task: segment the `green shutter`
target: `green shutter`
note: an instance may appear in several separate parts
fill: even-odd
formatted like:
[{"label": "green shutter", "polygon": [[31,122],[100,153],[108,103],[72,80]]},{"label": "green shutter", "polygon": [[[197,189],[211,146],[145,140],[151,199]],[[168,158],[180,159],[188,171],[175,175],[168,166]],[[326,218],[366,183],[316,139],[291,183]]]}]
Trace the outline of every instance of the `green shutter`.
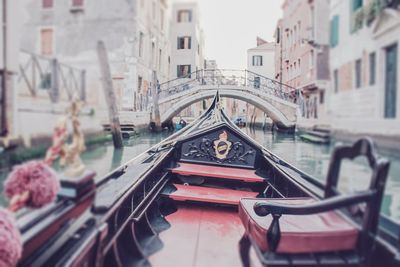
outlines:
[{"label": "green shutter", "polygon": [[362,7],[363,5],[363,0],[352,0],[352,10],[355,11]]},{"label": "green shutter", "polygon": [[331,48],[332,47],[334,47],[338,45],[339,41],[339,17],[340,16],[336,15],[332,18],[331,23],[330,41]]},{"label": "green shutter", "polygon": [[334,41],[334,19],[332,19],[330,23],[330,46],[333,47],[335,46]]}]

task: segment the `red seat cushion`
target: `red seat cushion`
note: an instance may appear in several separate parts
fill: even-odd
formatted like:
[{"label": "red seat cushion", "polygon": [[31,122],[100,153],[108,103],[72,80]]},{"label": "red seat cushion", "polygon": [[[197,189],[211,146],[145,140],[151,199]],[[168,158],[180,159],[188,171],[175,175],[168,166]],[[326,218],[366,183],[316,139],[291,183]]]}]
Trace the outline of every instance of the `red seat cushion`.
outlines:
[{"label": "red seat cushion", "polygon": [[238,205],[241,198],[246,197],[250,197],[255,198],[258,193],[256,192],[240,191],[238,190],[224,189],[196,186],[173,184],[178,189],[170,194],[169,193],[169,197],[177,201],[193,201],[213,203],[234,205]]},{"label": "red seat cushion", "polygon": [[[281,234],[281,238],[276,252],[283,253],[303,253],[337,251],[351,250],[355,248],[358,236],[358,229],[351,223],[336,212],[333,211],[310,215],[283,215],[279,218]],[[267,234],[268,229],[272,221],[272,216],[261,217],[255,214],[253,207],[256,202],[265,201],[283,204],[296,205],[309,203],[315,201],[309,198],[287,199],[247,199],[241,199],[239,207],[239,215],[245,227],[247,235],[257,244],[262,251],[268,251]]]},{"label": "red seat cushion", "polygon": [[185,176],[200,176],[217,178],[224,179],[239,180],[247,182],[263,182],[264,178],[257,175],[254,170],[248,169],[242,169],[238,168],[224,167],[205,165],[184,163],[183,163],[180,162],[178,167],[171,169],[172,173],[179,174]]}]

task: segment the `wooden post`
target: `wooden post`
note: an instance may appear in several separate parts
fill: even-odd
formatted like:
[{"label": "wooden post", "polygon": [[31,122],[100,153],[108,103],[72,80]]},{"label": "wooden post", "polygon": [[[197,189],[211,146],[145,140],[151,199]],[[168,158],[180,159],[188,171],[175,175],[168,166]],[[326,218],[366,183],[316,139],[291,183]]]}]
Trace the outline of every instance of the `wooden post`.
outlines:
[{"label": "wooden post", "polygon": [[52,102],[55,103],[59,101],[59,84],[58,65],[58,60],[56,59],[52,59],[51,62],[51,76],[50,80],[51,84],[51,94],[50,94]]},{"label": "wooden post", "polygon": [[84,102],[86,102],[86,72],[85,70],[81,70],[80,77],[80,82],[81,82],[80,86],[81,94],[81,100]]},{"label": "wooden post", "polygon": [[152,92],[153,103],[154,111],[154,120],[156,128],[155,130],[157,131],[161,131],[161,120],[159,106],[158,99],[159,101],[159,94],[158,89],[159,83],[157,79],[157,75],[155,71],[153,71],[153,75]]},{"label": "wooden post", "polygon": [[107,104],[110,122],[110,126],[112,134],[114,146],[116,148],[122,148],[123,146],[120,123],[118,115],[118,111],[116,101],[116,99],[113,87],[111,73],[109,64],[108,57],[105,45],[103,41],[98,41],[97,48],[98,55],[99,59],[100,67],[102,82],[105,95],[105,99]]},{"label": "wooden post", "polygon": [[7,60],[8,62],[7,53],[7,48],[8,50],[7,41],[7,2],[3,0],[2,5],[3,10],[2,15],[2,30],[3,44],[2,42],[3,49],[2,53],[3,61],[3,69],[1,75],[1,95],[0,99],[1,103],[0,102],[1,108],[0,115],[0,136],[7,136],[9,133],[8,117],[9,115],[8,113],[7,100],[9,92],[9,87],[10,83],[7,81],[9,80],[7,66]]}]

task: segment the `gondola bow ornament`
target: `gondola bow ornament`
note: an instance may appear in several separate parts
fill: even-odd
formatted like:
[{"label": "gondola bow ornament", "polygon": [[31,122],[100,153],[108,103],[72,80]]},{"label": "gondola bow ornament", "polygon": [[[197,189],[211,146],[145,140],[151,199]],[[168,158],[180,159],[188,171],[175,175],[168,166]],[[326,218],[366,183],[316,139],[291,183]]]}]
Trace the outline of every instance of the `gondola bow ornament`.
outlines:
[{"label": "gondola bow ornament", "polygon": [[226,131],[224,131],[219,135],[219,139],[215,140],[214,143],[214,147],[215,153],[217,158],[222,160],[227,158],[227,156],[229,153],[231,149],[232,144],[229,140],[228,142],[228,135]]}]

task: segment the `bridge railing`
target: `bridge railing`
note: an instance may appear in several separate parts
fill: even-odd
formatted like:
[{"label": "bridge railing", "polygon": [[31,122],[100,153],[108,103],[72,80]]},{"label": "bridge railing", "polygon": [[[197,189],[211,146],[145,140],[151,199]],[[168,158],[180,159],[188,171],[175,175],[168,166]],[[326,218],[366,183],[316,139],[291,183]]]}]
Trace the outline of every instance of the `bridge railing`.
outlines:
[{"label": "bridge railing", "polygon": [[179,78],[160,84],[159,89],[159,98],[162,99],[191,89],[195,87],[203,85],[206,86],[214,86],[218,88],[222,86],[227,86],[226,89],[230,86],[243,87],[250,90],[254,90],[255,93],[260,92],[277,97],[284,100],[294,103],[297,103],[298,99],[298,90],[295,88],[277,81],[253,72],[246,70],[216,69],[208,69],[204,70],[199,70],[191,73]]},{"label": "bridge railing", "polygon": [[53,104],[65,99],[71,100],[75,94],[83,101],[86,100],[85,77],[85,70],[76,68],[72,66],[59,62],[56,58],[50,58],[32,53],[31,52],[21,51],[20,56],[19,72],[17,82],[19,94],[24,94],[26,93],[33,97],[40,95],[48,95],[49,99]]}]

